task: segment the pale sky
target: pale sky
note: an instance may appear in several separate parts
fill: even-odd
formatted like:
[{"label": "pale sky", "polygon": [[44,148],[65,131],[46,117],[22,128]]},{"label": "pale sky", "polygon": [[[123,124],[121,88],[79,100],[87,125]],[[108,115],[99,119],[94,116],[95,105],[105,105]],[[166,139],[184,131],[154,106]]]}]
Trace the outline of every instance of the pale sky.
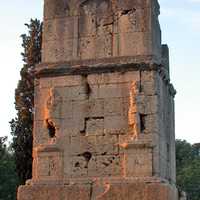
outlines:
[{"label": "pale sky", "polygon": [[[200,77],[199,79],[200,71],[200,0],[160,0],[161,9],[160,22],[162,30],[163,42],[168,44],[170,49],[171,75],[171,79],[178,93],[177,94],[175,99],[176,107],[176,138],[185,139],[192,143],[200,142],[200,132],[199,128],[200,120]],[[0,104],[0,136],[10,135],[9,121],[15,116],[14,99],[14,91],[17,85],[19,78],[19,73],[22,66],[22,59],[20,53],[22,51],[20,35],[26,31],[24,24],[28,22],[30,18],[35,18],[42,19],[43,1],[41,0],[0,0],[0,22],[1,26],[0,37],[0,48],[1,68],[0,89],[1,93]]]}]

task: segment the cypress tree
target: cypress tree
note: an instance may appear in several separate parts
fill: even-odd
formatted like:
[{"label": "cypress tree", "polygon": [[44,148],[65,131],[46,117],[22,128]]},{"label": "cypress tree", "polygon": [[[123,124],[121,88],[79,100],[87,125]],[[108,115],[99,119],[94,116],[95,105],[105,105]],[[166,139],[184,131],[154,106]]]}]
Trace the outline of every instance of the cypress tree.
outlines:
[{"label": "cypress tree", "polygon": [[24,184],[26,180],[32,178],[32,134],[33,126],[34,104],[34,73],[36,65],[41,62],[41,55],[42,33],[42,24],[39,20],[35,19],[35,20],[31,19],[29,24],[25,24],[28,30],[28,33],[21,35],[22,41],[23,52],[21,53],[24,63],[22,68],[20,72],[21,77],[18,83],[18,85],[15,91],[15,106],[17,113],[17,117],[10,122],[11,128],[11,133],[13,137],[13,141],[12,146],[13,147],[17,173],[20,181],[20,184]]}]

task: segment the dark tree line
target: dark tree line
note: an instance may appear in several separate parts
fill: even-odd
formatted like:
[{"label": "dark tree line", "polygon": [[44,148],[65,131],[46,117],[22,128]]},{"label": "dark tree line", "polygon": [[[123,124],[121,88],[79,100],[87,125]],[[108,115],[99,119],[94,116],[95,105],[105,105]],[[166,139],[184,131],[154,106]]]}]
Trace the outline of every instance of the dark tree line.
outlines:
[{"label": "dark tree line", "polygon": [[200,147],[198,147],[194,145],[192,145],[185,141],[180,140],[176,140],[176,154],[177,174],[177,184],[179,188],[187,192],[188,200],[200,200],[200,151]]},{"label": "dark tree line", "polygon": [[14,200],[16,195],[16,189],[18,184],[18,180],[16,172],[15,163],[13,156],[13,153],[6,147],[5,143],[7,139],[6,137],[0,137],[0,200]]}]

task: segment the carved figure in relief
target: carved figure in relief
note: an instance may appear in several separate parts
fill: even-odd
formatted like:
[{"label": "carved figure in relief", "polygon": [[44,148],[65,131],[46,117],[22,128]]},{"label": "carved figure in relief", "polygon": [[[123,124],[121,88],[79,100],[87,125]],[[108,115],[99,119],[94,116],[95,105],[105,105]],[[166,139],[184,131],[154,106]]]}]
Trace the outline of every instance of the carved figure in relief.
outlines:
[{"label": "carved figure in relief", "polygon": [[131,86],[130,93],[129,102],[130,104],[128,116],[129,120],[129,124],[132,129],[132,140],[137,138],[140,133],[140,123],[139,114],[137,108],[138,110],[137,106],[138,106],[136,102],[136,96],[138,95],[139,91],[139,82],[133,82]]},{"label": "carved figure in relief", "polygon": [[46,103],[46,108],[45,117],[47,129],[48,129],[50,138],[52,138],[56,137],[56,132],[60,125],[59,126],[59,121],[61,113],[62,98],[56,90],[55,88],[51,88],[49,91],[49,96]]},{"label": "carved figure in relief", "polygon": [[79,54],[84,58],[89,58],[88,55],[83,53],[86,48],[88,52],[90,49],[94,49],[94,46],[99,46],[99,48],[95,50],[93,57],[105,57],[112,56],[113,42],[113,32],[114,18],[112,10],[112,5],[110,0],[88,0],[82,2],[79,7],[80,18],[79,23],[79,29],[80,43]]},{"label": "carved figure in relief", "polygon": [[47,111],[47,115],[49,119],[60,118],[61,106],[62,98],[56,90],[55,88],[51,88],[49,91],[49,96],[46,103],[46,107],[48,112]]}]

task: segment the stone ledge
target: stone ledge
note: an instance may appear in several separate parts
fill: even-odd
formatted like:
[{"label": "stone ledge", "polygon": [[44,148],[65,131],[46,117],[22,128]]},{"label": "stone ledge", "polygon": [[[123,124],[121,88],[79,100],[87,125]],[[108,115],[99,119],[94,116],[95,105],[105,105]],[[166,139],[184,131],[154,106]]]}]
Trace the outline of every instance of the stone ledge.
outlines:
[{"label": "stone ledge", "polygon": [[102,73],[121,72],[143,70],[157,70],[163,67],[162,66],[159,62],[157,62],[150,57],[146,56],[141,56],[143,57],[117,57],[101,59],[96,59],[77,61],[66,62],[52,63],[42,63],[37,66],[36,71],[36,77],[51,77],[67,75],[79,75],[98,74]]},{"label": "stone ledge", "polygon": [[47,66],[47,67],[40,70],[37,70],[36,75],[37,78],[44,77],[52,77],[68,75],[82,75],[97,74],[108,73],[117,72],[121,72],[123,73],[129,71],[139,71],[137,70],[143,71],[147,70],[148,71],[154,70],[157,71],[161,66],[156,64],[152,64],[140,63],[130,63],[126,64],[103,64],[96,66],[78,66],[72,67],[74,66],[69,67],[69,66],[60,65],[52,67],[51,68]]},{"label": "stone ledge", "polygon": [[112,183],[114,182],[94,180],[93,184],[82,184],[60,185],[43,185],[21,186],[18,190],[18,200],[68,200],[125,200],[177,200],[178,198],[177,191],[175,187],[167,183],[151,182],[118,182]]},{"label": "stone ledge", "polygon": [[[117,72],[123,73],[131,71],[157,71],[164,82],[168,87],[169,91],[169,92],[173,98],[176,94],[176,91],[173,86],[170,82],[170,78],[164,66],[155,62],[134,62],[134,57],[133,59],[129,58],[124,58],[124,60],[121,58],[116,58],[116,61],[118,61],[118,63],[113,60],[104,60],[98,64],[92,63],[88,63],[88,65],[77,65],[74,63],[70,63],[73,64],[67,63],[55,63],[51,64],[49,63],[45,63],[38,65],[38,66],[35,73],[36,78],[47,78],[63,76],[76,75],[86,76],[92,74],[114,73]],[[121,59],[121,63],[119,60],[117,59]],[[111,62],[106,62],[106,61],[110,61]]]}]

